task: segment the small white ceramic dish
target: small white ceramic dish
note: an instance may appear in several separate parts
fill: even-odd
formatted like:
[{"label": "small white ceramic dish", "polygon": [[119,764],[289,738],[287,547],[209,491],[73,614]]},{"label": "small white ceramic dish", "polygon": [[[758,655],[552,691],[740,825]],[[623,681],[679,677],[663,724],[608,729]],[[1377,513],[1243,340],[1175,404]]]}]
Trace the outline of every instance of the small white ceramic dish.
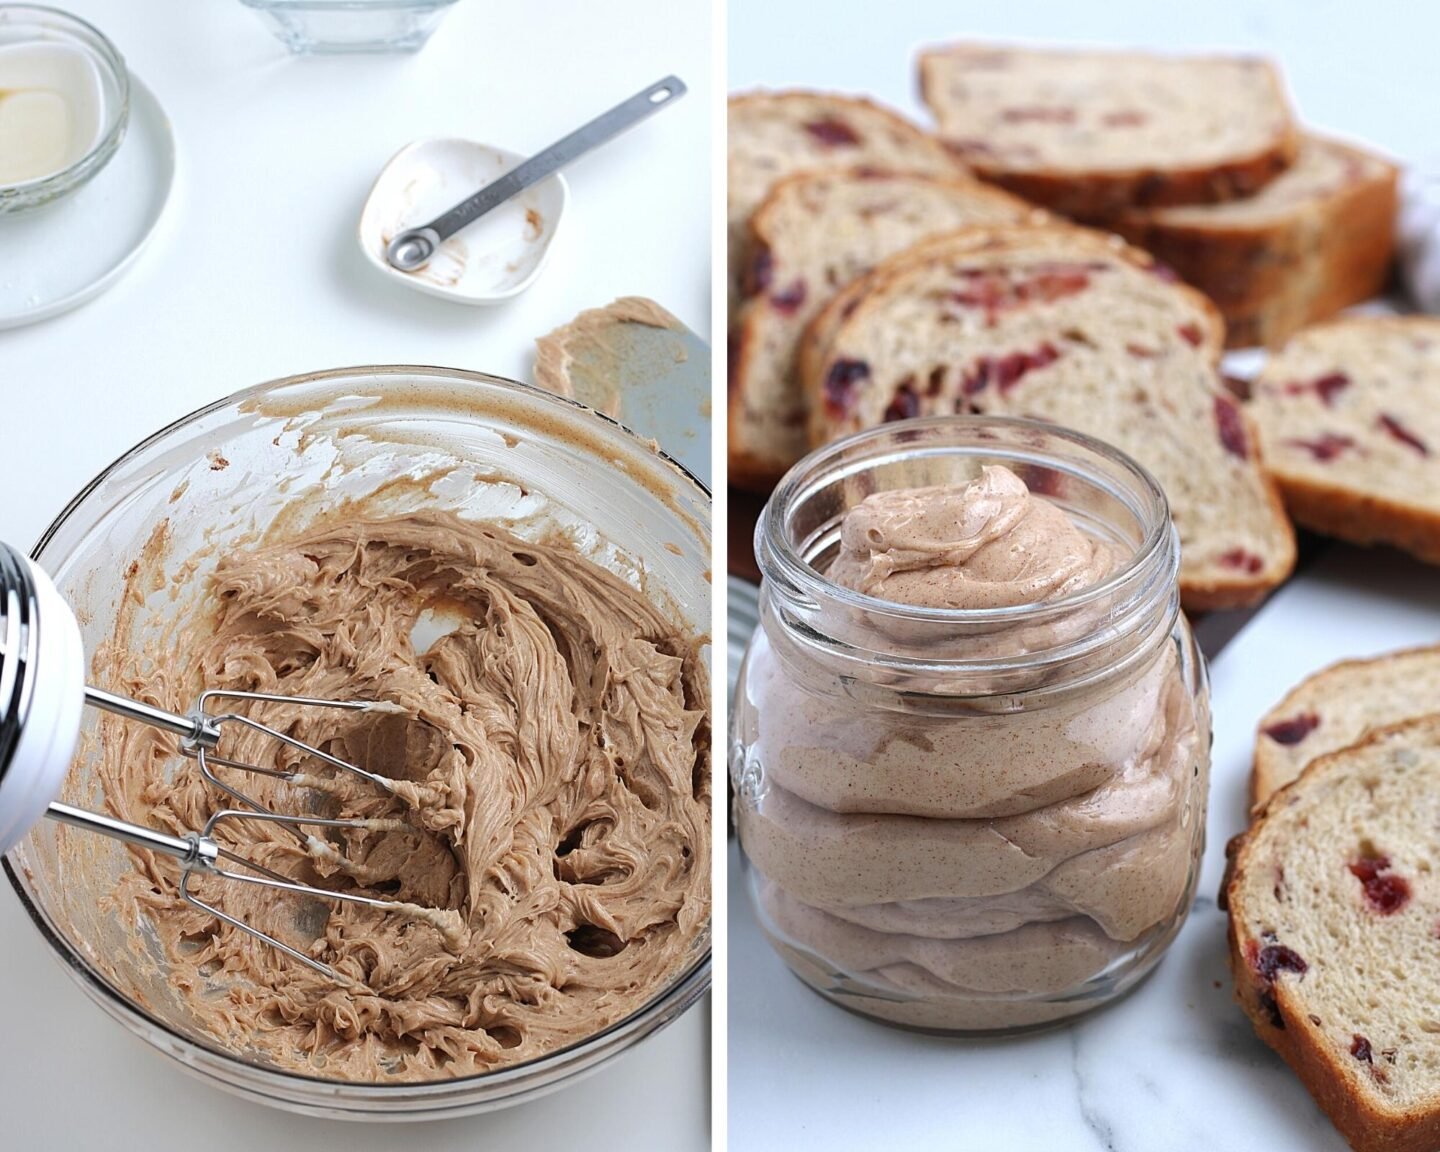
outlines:
[{"label": "small white ceramic dish", "polygon": [[126,136],[112,160],[86,184],[67,197],[22,214],[0,216],[0,329],[16,327],[53,317],[91,299],[113,284],[131,265],[149,239],[165,208],[175,179],[175,145],[169,120],[151,91],[133,74],[130,78],[130,117]]},{"label": "small white ceramic dish", "polygon": [[414,142],[397,153],[380,173],[362,210],[357,237],[364,255],[382,274],[411,288],[440,297],[475,305],[493,305],[514,297],[530,287],[542,271],[568,202],[568,187],[562,175],[555,174],[523,192],[442,243],[426,267],[407,274],[390,266],[383,253],[391,238],[403,229],[427,222],[523,162],[527,157],[488,145],[460,139],[437,138]]}]

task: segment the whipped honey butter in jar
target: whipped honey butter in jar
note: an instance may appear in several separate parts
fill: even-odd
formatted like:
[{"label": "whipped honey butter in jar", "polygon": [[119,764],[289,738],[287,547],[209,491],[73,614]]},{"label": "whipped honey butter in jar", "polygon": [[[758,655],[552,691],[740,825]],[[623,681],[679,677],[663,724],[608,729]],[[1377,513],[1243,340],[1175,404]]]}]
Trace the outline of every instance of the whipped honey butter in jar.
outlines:
[{"label": "whipped honey butter in jar", "polygon": [[730,759],[738,831],[757,917],[774,947],[802,980],[843,1007],[891,1022],[947,1032],[1003,1032],[1050,1024],[1103,1005],[1132,987],[1159,961],[1189,910],[1203,846],[1210,740],[1207,675],[1178,601],[1179,547],[1163,493],[1152,477],[1122,453],[1080,434],[1026,421],[943,417],[884,426],[823,448],[797,465],[775,491],[756,529],[756,552],[763,575],[760,622],[743,663],[733,712]]}]

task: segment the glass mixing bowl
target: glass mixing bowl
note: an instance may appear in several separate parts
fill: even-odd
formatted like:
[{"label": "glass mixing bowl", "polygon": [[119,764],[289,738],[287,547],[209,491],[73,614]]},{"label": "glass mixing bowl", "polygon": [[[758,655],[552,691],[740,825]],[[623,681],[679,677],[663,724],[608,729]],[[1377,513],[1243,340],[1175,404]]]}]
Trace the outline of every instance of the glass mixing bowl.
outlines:
[{"label": "glass mixing bowl", "polygon": [[[202,592],[208,564],[227,539],[251,539],[283,510],[289,525],[302,522],[349,498],[394,514],[436,506],[499,522],[526,539],[564,531],[586,557],[644,587],[651,600],[698,636],[710,631],[710,497],[698,481],[621,425],[573,402],[503,379],[461,370],[394,366],[335,370],[284,379],[235,394],[177,421],[127,452],[86,487],[46,531],[33,553],[77,612],[88,653],[111,637],[128,565],[166,532],[165,556],[183,560],[208,539],[222,545],[180,583],[149,596],[145,612],[182,613]],[[109,1014],[193,1073],[239,1095],[293,1111],[340,1118],[420,1119],[485,1111],[535,1097],[586,1074],[672,1021],[700,998],[710,983],[709,925],[689,962],[644,1008],[592,1037],[536,1060],[468,1078],[413,1084],[361,1084],[276,1070],[260,1057],[226,1050],[192,1021],[182,998],[169,985],[153,930],[104,899],[130,862],[120,843],[43,820],[4,861],[5,871],[32,919],[80,987]],[[66,801],[98,809],[96,717],[91,713],[66,785]]]}]

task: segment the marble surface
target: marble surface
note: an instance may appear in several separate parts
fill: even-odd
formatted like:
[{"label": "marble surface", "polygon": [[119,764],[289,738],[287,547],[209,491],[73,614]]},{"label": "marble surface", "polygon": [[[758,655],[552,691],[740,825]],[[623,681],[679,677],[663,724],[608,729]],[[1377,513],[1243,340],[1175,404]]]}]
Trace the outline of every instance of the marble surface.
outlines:
[{"label": "marble surface", "polygon": [[[343,365],[408,362],[480,369],[523,379],[529,375],[536,336],[622,294],[650,294],[702,336],[710,329],[711,35],[704,0],[551,0],[544,4],[457,3],[421,54],[410,56],[294,58],[238,0],[156,4],[139,0],[55,0],[107,32],[174,123],[178,154],[177,188],[151,244],[120,282],[92,303],[53,320],[1,334],[0,538],[27,548],[88,478],[155,428],[234,390],[287,374]],[[512,1149],[569,1152],[595,1132],[626,1132],[626,1148],[648,1152],[696,1152],[710,1145],[708,1001],[583,1083],[507,1112],[403,1127],[308,1120],[237,1100],[188,1077],[91,1005],[53,960],[8,887],[0,882],[0,1149],[149,1150],[158,1140],[193,1139],[215,1152],[246,1149]],[[369,268],[354,239],[361,206],[377,173],[400,146],[422,136],[462,136],[532,153],[654,80],[674,72],[691,88],[679,104],[567,169],[572,199],[545,273],[521,298],[484,311],[407,291]]]},{"label": "marble surface", "polygon": [[1197,898],[1186,925],[1156,972],[1127,998],[1069,1027],[1013,1040],[966,1041],[908,1033],[837,1010],[793,977],[764,942],[751,914],[737,848],[730,845],[729,1141],[735,1152],[803,1147],[967,1149],[983,1145],[1012,1152],[1095,1149],[1104,1152],[1248,1152],[1252,1149],[1339,1151],[1346,1147],[1288,1069],[1258,1039],[1234,1001],[1225,956],[1225,917],[1215,907],[1227,839],[1244,827],[1248,774],[1256,721],[1291,684],[1331,661],[1440,640],[1440,575],[1396,553],[1336,547],[1278,593],[1211,665],[1215,734],[1207,842]]}]

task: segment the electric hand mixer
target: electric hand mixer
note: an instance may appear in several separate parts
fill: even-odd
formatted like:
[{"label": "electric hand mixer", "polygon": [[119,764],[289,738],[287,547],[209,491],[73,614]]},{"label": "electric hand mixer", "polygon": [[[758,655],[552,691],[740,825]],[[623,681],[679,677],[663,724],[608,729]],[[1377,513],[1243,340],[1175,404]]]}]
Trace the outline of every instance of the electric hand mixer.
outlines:
[{"label": "electric hand mixer", "polygon": [[[48,576],[18,551],[0,541],[0,854],[10,850],[42,816],[172,856],[181,866],[180,893],[186,901],[341,983],[346,979],[326,965],[195,895],[190,882],[197,872],[307,897],[367,905],[424,919],[445,931],[455,913],[357,893],[335,891],[304,884],[235,854],[216,841],[215,828],[228,821],[261,820],[291,826],[315,853],[333,852],[329,844],[298,832],[301,826],[395,831],[409,827],[404,821],[293,816],[269,810],[215,775],[216,767],[270,776],[305,785],[313,780],[296,771],[279,771],[222,757],[216,752],[224,727],[236,725],[259,731],[341,772],[351,773],[390,793],[394,782],[238,713],[208,711],[217,702],[266,701],[354,711],[390,711],[394,707],[383,702],[339,701],[235,691],[205,691],[190,714],[180,715],[85,685],[83,644],[76,618]],[[178,735],[182,753],[195,758],[205,781],[245,806],[215,811],[201,831],[177,836],[57,802],[81,728],[81,709],[86,704]],[[243,872],[221,866],[222,859],[249,870]]]}]

